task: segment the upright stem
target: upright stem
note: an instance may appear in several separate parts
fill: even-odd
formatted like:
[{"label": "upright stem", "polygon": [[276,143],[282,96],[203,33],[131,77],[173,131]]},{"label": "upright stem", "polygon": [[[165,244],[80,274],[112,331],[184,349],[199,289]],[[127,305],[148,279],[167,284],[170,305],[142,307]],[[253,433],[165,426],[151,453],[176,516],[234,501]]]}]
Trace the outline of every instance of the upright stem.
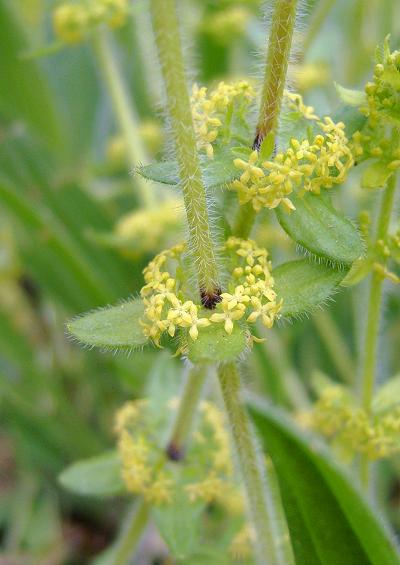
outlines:
[{"label": "upright stem", "polygon": [[170,459],[177,461],[182,459],[184,455],[184,450],[186,441],[191,431],[197,406],[201,397],[201,393],[208,373],[207,368],[203,366],[196,366],[191,369],[187,376],[187,378],[181,399],[180,407],[175,420],[170,440],[167,446],[167,453]]},{"label": "upright stem", "polygon": [[[383,285],[383,279],[380,273],[373,272],[371,280],[369,295],[367,320],[366,324],[364,346],[364,355],[362,369],[362,379],[361,383],[362,391],[362,404],[367,413],[370,413],[375,382],[377,358],[377,347],[382,303]],[[376,241],[386,238],[393,206],[396,187],[396,176],[394,173],[389,180],[382,196],[381,204],[376,231]],[[365,488],[368,488],[369,476],[369,462],[364,456],[361,461],[360,470],[360,478]]]},{"label": "upright stem", "polygon": [[257,453],[257,448],[254,435],[247,414],[240,397],[240,378],[235,364],[231,363],[219,367],[219,380],[237,457],[239,468],[245,489],[250,517],[255,533],[255,539],[254,544],[257,563],[272,565],[290,565],[295,563],[290,545],[282,543],[282,530],[280,526],[282,522],[282,514],[276,506],[276,493],[269,483],[261,460]]},{"label": "upright stem", "polygon": [[277,125],[285,83],[296,16],[296,8],[297,0],[276,0],[274,8],[266,62],[265,77],[262,92],[259,118],[256,131],[256,135],[253,146],[256,150],[259,148],[265,136],[271,132],[276,133]]},{"label": "upright stem", "polygon": [[181,184],[189,229],[189,240],[194,263],[196,267],[201,296],[204,306],[213,308],[219,299],[218,271],[209,223],[209,218],[206,197],[206,193],[202,179],[192,118],[189,95],[187,90],[177,14],[175,0],[150,0],[153,26],[167,97],[167,102],[174,140]]},{"label": "upright stem", "polygon": [[[124,137],[127,149],[129,165],[133,168],[141,163],[146,162],[146,155],[140,138],[138,132],[138,118],[131,103],[116,60],[113,54],[110,38],[106,30],[100,30],[94,34],[93,43],[93,47],[108,90],[119,125],[121,131]],[[154,204],[154,196],[152,192],[150,184],[145,182],[139,175],[136,175],[136,184],[139,190],[140,197],[143,205],[150,206]]]},{"label": "upright stem", "polygon": [[[297,0],[275,0],[271,30],[269,38],[259,115],[253,147],[255,150],[259,150],[265,136],[271,134],[276,139],[276,133],[288,66],[296,15],[296,8]],[[250,203],[240,206],[233,227],[233,233],[243,238],[248,238],[250,234],[257,214]]]},{"label": "upright stem", "polygon": [[132,506],[128,514],[122,530],[117,541],[116,540],[115,546],[111,551],[109,562],[109,565],[125,565],[130,562],[130,560],[141,537],[148,523],[150,511],[149,505],[142,499],[138,499]]}]

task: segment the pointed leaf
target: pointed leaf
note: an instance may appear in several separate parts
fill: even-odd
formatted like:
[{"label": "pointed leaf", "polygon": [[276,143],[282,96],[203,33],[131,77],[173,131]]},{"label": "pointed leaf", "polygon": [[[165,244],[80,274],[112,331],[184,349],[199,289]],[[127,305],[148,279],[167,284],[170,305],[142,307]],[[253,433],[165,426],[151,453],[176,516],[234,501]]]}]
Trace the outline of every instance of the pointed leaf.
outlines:
[{"label": "pointed leaf", "polygon": [[281,225],[288,235],[296,242],[312,253],[323,259],[343,264],[350,264],[361,256],[363,252],[362,242],[359,233],[351,221],[335,210],[327,198],[308,193],[301,197],[295,196],[290,198],[297,209],[288,215],[279,206],[276,210],[277,217]]},{"label": "pointed leaf", "polygon": [[223,323],[217,323],[205,328],[200,329],[198,338],[194,342],[188,335],[188,358],[195,364],[200,363],[227,362],[236,358],[244,351],[247,345],[247,340],[244,330],[237,324],[235,324],[232,334],[228,335],[225,330]]},{"label": "pointed leaf", "polygon": [[[206,187],[210,189],[227,184],[240,176],[240,171],[234,166],[233,161],[236,155],[234,149],[218,153],[217,152],[212,160],[202,156],[200,160],[203,177]],[[178,165],[176,161],[172,160],[145,165],[137,169],[137,172],[145,178],[160,183],[170,185],[175,185],[179,184],[179,178]],[[241,156],[250,154],[250,150],[246,150]]]},{"label": "pointed leaf", "polygon": [[322,304],[335,292],[342,279],[344,278],[346,271],[335,270],[325,265],[314,263],[306,260],[292,261],[288,262],[279,266],[273,270],[273,275],[275,283],[274,289],[277,293],[278,299],[283,299],[283,305],[281,313],[284,317],[291,317],[309,313]]},{"label": "pointed leaf", "polygon": [[144,335],[139,321],[143,314],[143,302],[139,299],[124,302],[118,305],[86,313],[74,319],[67,324],[68,333],[79,342],[85,345],[107,349],[110,348],[133,348],[141,346],[146,343],[147,339]]},{"label": "pointed leaf", "polygon": [[[377,516],[377,510],[370,507],[344,470],[333,462],[329,452],[314,438],[300,432],[283,416],[282,412],[252,397],[250,403],[252,416],[276,468],[291,535],[298,565],[318,564],[327,565],[337,564],[346,565],[399,565],[400,561],[397,549],[391,536]],[[307,543],[303,545],[303,532]]]},{"label": "pointed leaf", "polygon": [[362,91],[356,90],[346,88],[335,82],[335,87],[338,94],[341,100],[346,104],[352,106],[360,106],[367,102],[366,92]]},{"label": "pointed leaf", "polygon": [[60,484],[65,488],[80,495],[87,496],[103,497],[116,496],[124,493],[125,489],[120,473],[121,465],[120,459],[118,453],[113,451],[105,453],[101,455],[76,462],[69,466],[60,474],[59,479]]}]

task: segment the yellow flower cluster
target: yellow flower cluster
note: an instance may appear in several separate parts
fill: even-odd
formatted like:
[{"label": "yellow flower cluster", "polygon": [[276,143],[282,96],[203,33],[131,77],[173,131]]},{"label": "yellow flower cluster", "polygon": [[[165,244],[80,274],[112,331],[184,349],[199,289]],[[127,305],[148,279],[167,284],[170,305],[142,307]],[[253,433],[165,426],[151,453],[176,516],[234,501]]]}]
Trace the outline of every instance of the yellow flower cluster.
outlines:
[{"label": "yellow flower cluster", "polygon": [[[293,137],[290,141],[289,148],[284,152],[280,152],[270,161],[260,163],[258,152],[254,150],[246,160],[239,158],[234,159],[234,166],[243,171],[239,179],[231,182],[230,189],[237,192],[240,204],[251,202],[255,210],[259,211],[264,207],[272,209],[281,204],[287,212],[296,209],[288,196],[296,190],[301,193],[307,191],[319,194],[322,188],[329,188],[344,181],[348,171],[355,163],[344,130],[344,124],[340,122],[336,124],[328,116],[322,121],[317,122],[323,133],[316,135],[311,143],[307,140],[299,141]],[[311,116],[312,107],[307,107],[306,113]]]},{"label": "yellow flower cluster", "polygon": [[122,217],[117,224],[115,228],[115,233],[122,243],[126,240],[127,249],[131,250],[134,244],[137,243],[136,248],[142,253],[159,249],[162,243],[168,240],[169,235],[171,240],[175,235],[176,231],[183,222],[183,208],[181,200],[175,198],[171,198],[158,204],[157,207],[137,210]]},{"label": "yellow flower cluster", "polygon": [[[181,488],[190,502],[201,500],[207,503],[218,503],[230,512],[237,514],[243,512],[243,497],[233,478],[233,471],[229,437],[222,412],[211,402],[203,401],[200,406],[200,420],[198,429],[195,433],[189,450],[181,467],[182,471],[181,475],[171,468],[163,449],[155,441],[154,424],[151,420],[148,400],[136,400],[125,404],[116,414],[115,423],[115,431],[118,437],[118,449],[122,466],[122,477],[129,492],[143,496],[146,501],[159,505],[171,503],[177,490]],[[166,403],[170,409],[176,409],[177,402]],[[186,463],[189,470],[187,478],[184,471]]]},{"label": "yellow flower cluster", "polygon": [[254,89],[245,81],[240,81],[236,83],[228,84],[221,81],[216,88],[209,93],[207,87],[200,87],[196,84],[193,85],[191,99],[192,114],[195,131],[198,141],[199,150],[204,150],[209,158],[213,158],[214,152],[213,143],[217,138],[221,127],[226,124],[226,119],[228,110],[232,103],[237,102],[240,107],[247,108],[248,103],[255,97]]},{"label": "yellow flower cluster", "polygon": [[125,404],[116,415],[115,430],[118,436],[118,450],[120,455],[122,468],[121,472],[125,485],[130,492],[140,494],[149,502],[156,504],[169,503],[172,499],[172,480],[164,471],[161,464],[162,460],[161,450],[150,438],[143,421],[143,417],[146,413],[147,400],[139,400]]},{"label": "yellow flower cluster", "polygon": [[[145,306],[144,316],[141,322],[145,335],[153,340],[154,344],[159,345],[161,336],[166,332],[173,338],[178,328],[186,329],[192,340],[196,340],[201,329],[214,324],[222,323],[226,332],[231,335],[236,321],[243,319],[252,324],[259,318],[266,327],[271,328],[282,304],[276,300],[276,294],[273,289],[274,282],[270,272],[271,266],[266,249],[258,248],[254,241],[230,237],[225,244],[224,251],[229,263],[230,275],[227,291],[221,294],[221,300],[211,312],[187,298],[186,280],[184,276],[185,270],[182,264],[182,257],[186,247],[182,244],[162,252],[151,261],[144,271],[145,285],[140,292]],[[171,263],[174,270],[174,276],[170,272]]]},{"label": "yellow flower cluster", "polygon": [[348,392],[342,387],[338,385],[331,385],[324,388],[312,411],[307,414],[305,421],[309,426],[335,442],[335,445],[341,448],[343,452],[353,455],[360,453],[365,454],[371,461],[400,453],[400,407],[385,413],[368,415],[364,409],[358,406]]},{"label": "yellow flower cluster", "polygon": [[75,44],[83,41],[87,33],[99,24],[105,24],[112,28],[116,28],[125,24],[129,11],[129,5],[128,0],[88,0],[81,4],[69,3],[63,4],[57,7],[53,14],[53,24],[55,33],[58,38],[64,42],[70,44]]}]

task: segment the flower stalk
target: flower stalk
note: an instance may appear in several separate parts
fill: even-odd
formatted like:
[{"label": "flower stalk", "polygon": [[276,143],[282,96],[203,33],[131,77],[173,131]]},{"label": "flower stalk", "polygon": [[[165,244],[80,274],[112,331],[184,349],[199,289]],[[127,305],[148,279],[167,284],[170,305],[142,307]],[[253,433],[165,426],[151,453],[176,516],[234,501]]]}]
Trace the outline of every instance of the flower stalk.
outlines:
[{"label": "flower stalk", "polygon": [[189,97],[187,89],[177,13],[175,0],[151,0],[151,14],[160,63],[166,91],[167,103],[172,129],[178,163],[180,182],[183,194],[189,231],[189,241],[193,262],[196,268],[201,298],[204,306],[212,309],[219,300],[220,290],[218,279],[218,269],[211,234],[205,189],[202,178],[193,123]]},{"label": "flower stalk", "polygon": [[180,403],[180,407],[175,420],[170,440],[168,443],[166,451],[169,458],[174,461],[178,461],[182,459],[184,455],[186,441],[191,431],[196,410],[200,400],[202,391],[208,374],[207,368],[203,366],[195,366],[188,373]]},{"label": "flower stalk", "polygon": [[250,519],[255,532],[254,546],[257,563],[272,565],[291,565],[295,563],[290,545],[281,543],[281,531],[282,515],[277,506],[276,492],[270,483],[264,470],[265,468],[258,454],[255,439],[248,416],[240,397],[240,379],[237,368],[234,362],[220,366],[218,375],[238,463],[246,495]]},{"label": "flower stalk", "polygon": [[[369,415],[370,414],[374,389],[376,378],[377,350],[379,330],[381,315],[383,292],[383,284],[384,280],[381,273],[375,271],[372,273],[369,294],[367,320],[366,324],[364,342],[364,354],[362,365],[361,398],[363,407]],[[396,176],[394,173],[389,179],[386,187],[382,195],[381,205],[376,228],[376,241],[386,239],[393,207],[396,187]],[[365,489],[368,489],[369,479],[369,462],[367,458],[363,457],[360,463],[360,478]]]},{"label": "flower stalk", "polygon": [[[139,129],[139,120],[131,103],[118,65],[113,53],[112,46],[109,34],[106,30],[98,30],[93,35],[92,45],[109,93],[119,126],[124,138],[126,146],[129,165],[133,168],[146,161],[146,156],[142,142],[138,133]],[[138,188],[140,200],[143,206],[150,207],[154,204],[154,196],[150,185],[143,180],[139,175],[136,175],[135,181]]]},{"label": "flower stalk", "polygon": [[270,33],[266,63],[264,84],[262,90],[260,110],[255,139],[253,144],[253,148],[259,150],[263,140],[269,133],[276,134],[276,132],[286,78],[289,60],[296,15],[296,8],[297,0],[276,0],[273,12],[271,32]]}]

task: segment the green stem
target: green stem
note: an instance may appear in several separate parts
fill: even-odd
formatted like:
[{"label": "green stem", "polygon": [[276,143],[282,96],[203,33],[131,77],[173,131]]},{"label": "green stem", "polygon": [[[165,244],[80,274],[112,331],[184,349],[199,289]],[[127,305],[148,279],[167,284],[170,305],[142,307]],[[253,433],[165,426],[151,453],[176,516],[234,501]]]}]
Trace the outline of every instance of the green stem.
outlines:
[{"label": "green stem", "polygon": [[324,344],[335,366],[343,381],[349,384],[354,383],[356,372],[356,370],[347,345],[329,313],[325,311],[320,311],[313,317],[313,321]]},{"label": "green stem", "polygon": [[150,506],[142,499],[138,499],[132,506],[128,514],[120,535],[111,554],[110,558],[109,565],[125,565],[130,562],[131,557],[134,553],[137,546],[148,523],[150,512]]},{"label": "green stem", "polygon": [[[113,53],[110,38],[106,30],[100,30],[94,34],[93,41],[93,47],[108,90],[119,125],[121,131],[124,137],[127,150],[128,159],[130,167],[135,168],[140,164],[147,161],[142,142],[138,133],[139,129],[139,120],[130,101],[119,67]],[[154,196],[150,184],[145,182],[138,174],[135,179],[139,192],[140,197],[143,205],[149,207],[154,205]]]},{"label": "green stem", "polygon": [[[377,348],[381,313],[383,289],[383,279],[380,273],[373,272],[370,286],[367,318],[364,343],[364,355],[362,367],[362,379],[361,383],[362,389],[361,393],[362,404],[368,415],[371,411],[371,407],[375,383],[376,368],[377,362]],[[393,206],[396,187],[396,176],[394,173],[388,181],[387,186],[382,196],[381,204],[376,231],[376,241],[386,238]],[[363,485],[367,490],[369,481],[369,464],[368,460],[365,456],[361,458],[360,471],[360,477]]]},{"label": "green stem", "polygon": [[219,297],[218,271],[209,223],[209,218],[206,197],[206,192],[203,184],[194,130],[189,96],[187,90],[177,14],[175,0],[150,0],[152,20],[165,87],[167,99],[167,103],[173,134],[181,184],[189,229],[189,239],[193,263],[196,267],[202,301],[205,306],[213,308]]},{"label": "green stem", "polygon": [[196,366],[188,374],[179,408],[169,442],[167,448],[167,453],[172,460],[179,460],[183,458],[184,454],[185,443],[191,431],[195,414],[196,414],[196,409],[201,397],[201,393],[207,376],[207,369],[203,366]]},{"label": "green stem", "polygon": [[[264,138],[269,134],[275,139],[289,60],[295,21],[297,0],[275,0],[270,37],[269,38],[264,79],[262,91],[259,115],[253,147],[258,151]],[[240,206],[233,227],[233,233],[239,237],[245,238],[249,237],[257,214],[250,203]]]},{"label": "green stem", "polygon": [[257,453],[258,451],[247,413],[241,401],[240,394],[240,378],[235,364],[231,363],[219,367],[219,380],[235,449],[238,463],[247,499],[249,514],[255,533],[254,547],[257,563],[272,565],[286,565],[295,564],[290,545],[282,543],[282,530],[280,526],[282,522],[282,514],[276,506],[276,492],[271,488],[270,479],[265,472],[265,467]]},{"label": "green stem", "polygon": [[276,135],[279,115],[285,83],[296,16],[296,8],[297,0],[276,0],[272,18],[272,25],[269,39],[264,82],[262,91],[259,117],[256,131],[256,135],[254,143],[254,148],[258,149],[266,136],[270,133]]}]

